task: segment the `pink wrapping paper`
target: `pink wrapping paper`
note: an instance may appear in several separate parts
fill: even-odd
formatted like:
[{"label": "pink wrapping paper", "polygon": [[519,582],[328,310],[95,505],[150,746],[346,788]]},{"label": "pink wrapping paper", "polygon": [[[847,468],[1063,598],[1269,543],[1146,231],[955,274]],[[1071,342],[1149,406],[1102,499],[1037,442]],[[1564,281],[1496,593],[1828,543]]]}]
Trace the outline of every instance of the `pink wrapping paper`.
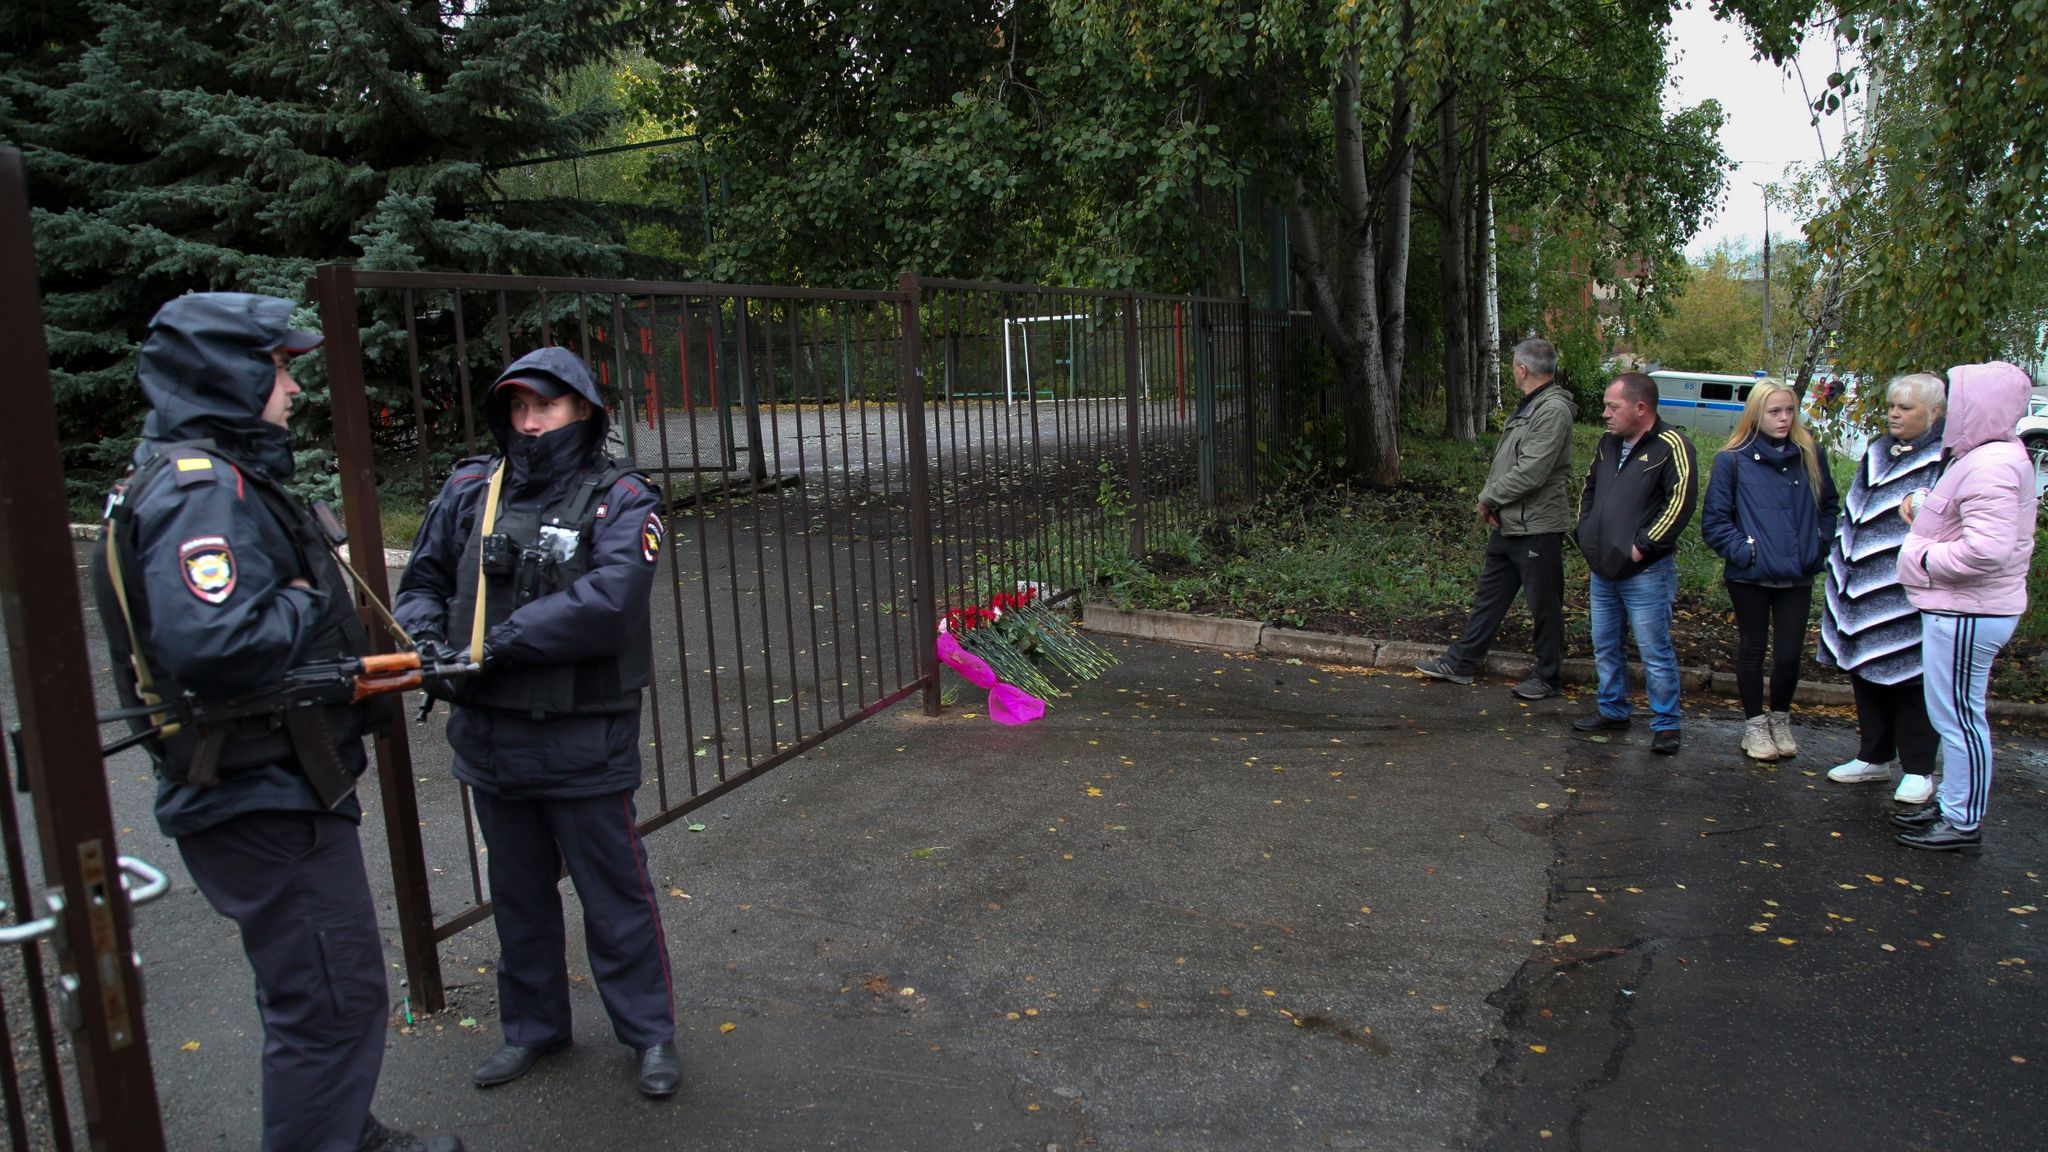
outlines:
[{"label": "pink wrapping paper", "polygon": [[1046,707],[1044,702],[1015,686],[1001,682],[993,670],[984,660],[963,648],[951,634],[942,631],[937,638],[936,652],[938,659],[976,685],[989,690],[988,714],[993,721],[1006,726],[1018,726],[1042,718]]}]

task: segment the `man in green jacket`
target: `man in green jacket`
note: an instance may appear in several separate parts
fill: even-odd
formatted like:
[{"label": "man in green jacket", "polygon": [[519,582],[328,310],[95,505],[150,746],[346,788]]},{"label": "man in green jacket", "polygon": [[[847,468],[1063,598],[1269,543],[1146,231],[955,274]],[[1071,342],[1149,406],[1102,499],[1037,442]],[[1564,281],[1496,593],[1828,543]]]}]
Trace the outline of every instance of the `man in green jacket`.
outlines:
[{"label": "man in green jacket", "polygon": [[1512,690],[1522,699],[1539,700],[1561,692],[1563,634],[1562,539],[1572,520],[1568,488],[1572,465],[1572,429],[1576,407],[1568,390],[1554,381],[1557,353],[1551,342],[1534,337],[1518,344],[1513,353],[1513,379],[1524,397],[1508,420],[1477,502],[1477,515],[1492,528],[1470,618],[1462,635],[1442,655],[1418,663],[1415,668],[1429,677],[1470,685],[1519,590],[1524,590],[1532,620],[1535,663],[1530,676]]}]

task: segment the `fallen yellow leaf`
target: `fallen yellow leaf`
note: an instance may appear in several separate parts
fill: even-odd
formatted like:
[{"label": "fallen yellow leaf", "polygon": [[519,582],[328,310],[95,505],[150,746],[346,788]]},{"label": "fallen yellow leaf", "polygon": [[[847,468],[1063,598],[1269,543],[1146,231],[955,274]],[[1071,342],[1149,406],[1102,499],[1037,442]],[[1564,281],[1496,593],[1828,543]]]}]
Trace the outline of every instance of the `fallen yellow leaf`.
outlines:
[{"label": "fallen yellow leaf", "polygon": [[185,1042],[181,1047],[182,1051],[193,1052],[200,1050],[201,1044],[197,1040]]},{"label": "fallen yellow leaf", "polygon": [[1778,936],[1775,941],[1781,944],[1789,946],[1795,944],[1796,939],[1784,936]]},{"label": "fallen yellow leaf", "polygon": [[1547,1046],[1540,1044],[1531,1044],[1528,1049],[1533,1053],[1542,1054],[1547,1053]]},{"label": "fallen yellow leaf", "polygon": [[722,1034],[727,1034],[736,1030],[737,1024],[730,1022],[719,1024],[719,1032]]}]

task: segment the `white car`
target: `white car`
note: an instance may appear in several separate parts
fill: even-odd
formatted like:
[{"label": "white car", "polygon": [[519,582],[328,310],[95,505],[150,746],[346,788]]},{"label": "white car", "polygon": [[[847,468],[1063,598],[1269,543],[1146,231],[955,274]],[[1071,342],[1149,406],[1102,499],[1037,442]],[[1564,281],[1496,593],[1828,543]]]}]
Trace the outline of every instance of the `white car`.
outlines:
[{"label": "white car", "polygon": [[2042,460],[2043,452],[2048,452],[2048,395],[2036,393],[2030,397],[2027,413],[2019,422],[2017,429],[2022,441],[2038,461]]}]

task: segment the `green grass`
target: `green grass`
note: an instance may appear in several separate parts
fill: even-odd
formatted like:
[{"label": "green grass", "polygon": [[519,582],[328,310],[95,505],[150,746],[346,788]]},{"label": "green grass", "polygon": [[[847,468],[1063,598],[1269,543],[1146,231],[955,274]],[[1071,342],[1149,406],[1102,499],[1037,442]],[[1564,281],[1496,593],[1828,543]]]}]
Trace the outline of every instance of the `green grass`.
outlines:
[{"label": "green grass", "polygon": [[[1393,492],[1377,492],[1299,479],[1254,504],[1169,534],[1144,562],[1112,573],[1110,596],[1125,606],[1230,615],[1293,627],[1441,643],[1454,639],[1465,621],[1487,536],[1472,510],[1492,456],[1493,437],[1475,444],[1414,437],[1405,446],[1405,483]],[[1674,633],[1682,664],[1731,669],[1735,640],[1733,615],[1721,577],[1722,563],[1699,535],[1696,516],[1680,540]],[[2048,610],[2029,612],[1994,672],[1993,692],[2006,699],[2047,699]],[[1587,570],[1582,557],[1566,546],[1567,653],[1590,655]],[[1527,613],[1512,609],[1497,645],[1504,650],[1528,651]],[[1601,429],[1584,424],[1575,429],[1575,468],[1582,477]],[[2029,579],[2033,604],[2048,605],[2048,563],[2037,563]],[[1809,676],[1834,677],[1811,663],[1811,647],[1817,642],[1819,589],[1807,638]],[[1721,442],[1696,438],[1705,473]],[[1846,490],[1854,462],[1834,460],[1837,487]],[[2048,529],[2037,536],[2037,554],[2048,562]]]}]

